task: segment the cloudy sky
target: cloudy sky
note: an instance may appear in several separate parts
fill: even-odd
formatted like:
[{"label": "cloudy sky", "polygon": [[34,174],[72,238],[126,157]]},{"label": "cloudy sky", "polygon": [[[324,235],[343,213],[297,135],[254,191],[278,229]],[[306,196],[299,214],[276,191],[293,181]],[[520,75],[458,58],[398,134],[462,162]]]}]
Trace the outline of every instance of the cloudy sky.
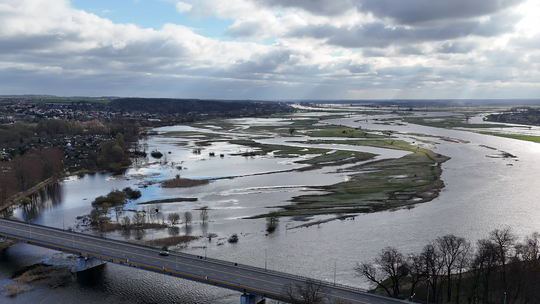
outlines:
[{"label": "cloudy sky", "polygon": [[175,0],[0,0],[0,94],[50,94],[62,96],[121,96],[273,100],[296,99],[383,99],[406,98],[540,98],[540,0]]}]

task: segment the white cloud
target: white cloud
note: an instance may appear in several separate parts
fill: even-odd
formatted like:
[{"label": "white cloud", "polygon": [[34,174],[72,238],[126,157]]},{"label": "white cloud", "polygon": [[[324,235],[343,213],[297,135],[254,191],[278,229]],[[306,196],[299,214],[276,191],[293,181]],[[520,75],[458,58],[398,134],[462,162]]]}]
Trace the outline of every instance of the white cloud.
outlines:
[{"label": "white cloud", "polygon": [[[71,7],[68,0],[3,0],[0,8],[0,93],[47,93],[63,95],[107,95],[261,99],[284,98],[390,98],[401,96],[429,98],[446,97],[513,97],[533,97],[539,90],[540,35],[537,16],[540,11],[537,3],[532,0],[515,7],[520,1],[476,2],[473,12],[463,12],[455,5],[450,12],[437,12],[414,23],[415,8],[384,12],[375,1],[340,0],[343,7],[328,6],[326,1],[316,1],[316,5],[308,7],[308,1],[252,0],[198,0],[170,1],[179,12],[195,16],[235,20],[227,30],[227,40],[203,37],[184,25],[166,24],[161,30],[143,29],[132,24],[116,24],[109,20]],[[269,46],[263,39],[271,39],[276,42]],[[362,6],[370,8],[370,13],[362,12]]]},{"label": "white cloud", "polygon": [[177,11],[181,13],[185,12],[189,12],[191,10],[192,6],[193,5],[183,2],[178,2],[177,1],[176,6]]}]

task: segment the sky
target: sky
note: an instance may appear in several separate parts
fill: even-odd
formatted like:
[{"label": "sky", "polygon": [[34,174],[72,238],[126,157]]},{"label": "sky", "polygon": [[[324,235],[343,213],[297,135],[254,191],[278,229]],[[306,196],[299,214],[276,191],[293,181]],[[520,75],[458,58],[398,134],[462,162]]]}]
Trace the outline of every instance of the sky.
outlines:
[{"label": "sky", "polygon": [[326,99],[505,99],[540,98],[540,0],[220,0],[0,0],[0,95],[15,94],[45,94],[61,96],[105,96],[267,100]]}]

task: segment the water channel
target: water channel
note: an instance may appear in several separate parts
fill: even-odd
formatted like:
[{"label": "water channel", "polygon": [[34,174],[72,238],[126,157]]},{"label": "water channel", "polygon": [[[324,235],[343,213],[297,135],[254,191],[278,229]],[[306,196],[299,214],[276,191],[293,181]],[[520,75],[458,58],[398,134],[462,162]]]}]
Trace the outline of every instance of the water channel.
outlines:
[{"label": "water channel", "polygon": [[[357,115],[322,122],[366,129],[395,131],[400,138],[451,157],[443,166],[442,178],[446,185],[438,198],[410,209],[359,215],[355,220],[334,221],[306,228],[286,229],[303,223],[291,218],[283,218],[274,234],[266,234],[264,219],[242,219],[248,216],[269,212],[274,206],[283,205],[292,197],[312,191],[308,186],[332,184],[347,179],[347,175],[335,172],[337,168],[325,168],[307,173],[286,171],[299,166],[290,160],[271,157],[243,157],[229,155],[245,148],[230,144],[214,143],[197,156],[192,153],[191,139],[152,137],[147,141],[150,150],[166,151],[167,165],[154,160],[146,164],[136,164],[123,175],[96,174],[69,178],[44,194],[40,203],[17,209],[14,215],[22,220],[62,228],[75,227],[77,216],[87,214],[91,209],[90,202],[96,197],[127,186],[138,187],[143,181],[169,179],[180,173],[181,177],[198,178],[237,176],[231,179],[220,179],[205,186],[183,189],[166,189],[153,185],[140,189],[144,195],[141,199],[130,203],[126,208],[137,208],[136,202],[169,197],[197,197],[199,201],[165,204],[163,213],[182,212],[203,206],[210,207],[210,222],[206,227],[197,223],[198,214],[194,213],[195,222],[188,228],[147,231],[143,238],[148,239],[186,233],[197,236],[210,232],[219,235],[212,243],[197,240],[184,251],[203,255],[201,247],[207,245],[207,256],[246,264],[274,269],[355,286],[367,287],[366,283],[356,278],[352,269],[357,261],[371,261],[384,246],[394,246],[406,253],[415,253],[436,237],[451,233],[474,241],[487,237],[490,230],[509,226],[521,237],[540,230],[540,211],[535,199],[540,180],[536,178],[540,168],[540,144],[485,135],[459,130],[433,128],[403,123],[381,123],[381,119],[394,116],[390,114],[379,117]],[[11,298],[2,297],[2,303],[48,303],[69,302],[75,298],[79,304],[101,302],[124,303],[239,303],[239,294],[228,291],[116,265],[107,265],[99,279],[87,285],[76,283],[54,289],[35,283],[34,290]],[[25,266],[44,261],[56,264],[69,264],[68,256],[24,244],[16,244],[3,253],[0,259],[0,286],[8,283],[13,272]],[[380,150],[380,157],[399,157],[403,152]],[[239,233],[240,241],[236,244],[228,244],[225,240],[231,233]],[[540,130],[515,126],[512,131],[532,134]],[[106,237],[133,239],[142,236],[117,233]],[[239,126],[265,122],[257,119],[237,121]],[[187,130],[191,127],[179,126],[159,129],[158,131]],[[289,143],[289,138],[275,138],[266,142]],[[501,150],[513,154],[518,158],[501,158]],[[226,154],[224,158],[207,156],[209,151]],[[288,125],[285,121],[271,121],[266,123]],[[436,113],[416,113],[416,115],[441,115]],[[346,147],[367,151],[365,147]],[[174,168],[180,165],[185,168],[180,171]],[[327,146],[337,150],[345,147]],[[439,137],[458,139],[449,141]]]}]

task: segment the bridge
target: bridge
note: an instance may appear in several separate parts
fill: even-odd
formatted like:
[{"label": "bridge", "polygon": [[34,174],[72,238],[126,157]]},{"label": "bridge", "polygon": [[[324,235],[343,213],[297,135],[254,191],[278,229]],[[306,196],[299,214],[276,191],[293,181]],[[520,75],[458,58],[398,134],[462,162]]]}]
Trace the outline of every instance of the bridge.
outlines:
[{"label": "bridge", "polygon": [[331,303],[340,299],[351,303],[378,304],[403,303],[403,301],[387,297],[371,294],[359,289],[348,286],[310,279],[305,277],[214,259],[194,255],[180,252],[171,252],[167,255],[160,255],[160,250],[155,248],[112,239],[29,223],[6,219],[0,219],[0,236],[17,241],[78,255],[84,267],[85,261],[96,259],[150,271],[234,290],[242,293],[242,303],[249,303],[246,299],[253,298],[267,298],[289,303],[305,303],[299,294],[297,288],[290,288],[291,292],[285,292],[286,286],[294,286],[319,287]]}]

